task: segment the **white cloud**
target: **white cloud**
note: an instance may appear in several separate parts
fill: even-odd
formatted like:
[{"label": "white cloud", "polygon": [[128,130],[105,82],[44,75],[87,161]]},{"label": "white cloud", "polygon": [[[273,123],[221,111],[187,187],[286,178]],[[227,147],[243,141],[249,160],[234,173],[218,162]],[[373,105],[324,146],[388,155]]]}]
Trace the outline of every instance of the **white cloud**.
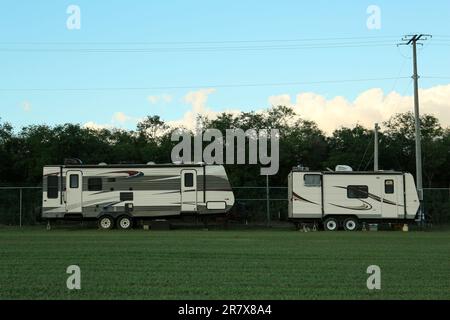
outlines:
[{"label": "white cloud", "polygon": [[290,106],[292,105],[291,98],[289,94],[281,94],[283,95],[271,96],[268,99],[270,105],[275,107],[278,106]]},{"label": "white cloud", "polygon": [[92,121],[89,121],[82,126],[83,128],[87,128],[97,130],[108,129],[112,129],[113,127],[113,125],[109,124],[99,124]]},{"label": "white cloud", "polygon": [[[354,101],[350,101],[343,97],[339,96],[329,99],[318,94],[309,92],[296,94],[295,102],[292,102],[291,96],[287,94],[276,96],[271,96],[267,99],[270,105],[286,105],[292,107],[301,118],[316,121],[320,128],[329,134],[334,130],[342,126],[352,127],[357,124],[370,128],[374,127],[374,123],[381,123],[389,119],[392,115],[409,111],[413,111],[414,102],[412,96],[402,96],[396,92],[392,92],[386,95],[378,88],[374,88],[361,93]],[[422,114],[427,113],[435,115],[440,121],[443,126],[450,126],[450,85],[444,85],[420,90],[420,110]]]},{"label": "white cloud", "polygon": [[209,110],[206,105],[209,95],[216,91],[210,87],[209,89],[201,89],[197,91],[192,91],[186,94],[183,100],[184,102],[192,105],[192,109],[185,113],[182,119],[174,121],[169,121],[168,124],[174,127],[183,127],[192,130],[196,128],[196,120],[198,114],[205,115],[211,115],[214,111]]},{"label": "white cloud", "polygon": [[172,102],[173,99],[171,95],[167,94],[163,94],[161,95],[152,95],[147,97],[147,99],[149,102],[149,103],[153,105],[158,103],[160,102],[164,103],[168,103]]},{"label": "white cloud", "polygon": [[110,123],[104,123],[102,124],[91,121],[87,122],[82,126],[85,128],[89,128],[97,130],[105,129],[122,128],[129,125],[133,125],[143,119],[139,118],[138,118],[127,115],[123,112],[115,112],[112,117]]},{"label": "white cloud", "polygon": [[[217,89],[209,88],[205,89],[201,89],[196,91],[192,91],[186,94],[183,100],[186,103],[192,105],[192,109],[188,111],[184,114],[182,119],[173,121],[169,121],[167,122],[170,126],[175,127],[183,127],[190,130],[194,130],[196,127],[196,123],[197,115],[201,115],[213,120],[215,118],[224,111],[215,111],[208,107],[207,104],[208,98],[210,94],[214,93]],[[226,110],[225,112],[236,114],[240,112],[239,110]]]},{"label": "white cloud", "polygon": [[117,112],[113,114],[112,122],[117,122],[122,124],[128,121],[133,119],[133,118],[129,116],[122,112]]},{"label": "white cloud", "polygon": [[128,115],[123,112],[117,112],[113,114],[111,121],[112,126],[113,125],[117,125],[120,127],[127,126],[133,126],[137,124],[139,122],[143,120],[143,118],[141,117],[135,117]]},{"label": "white cloud", "polygon": [[163,100],[165,103],[169,103],[172,102],[172,96],[167,94],[165,94],[161,95],[162,102]]},{"label": "white cloud", "polygon": [[216,91],[216,89],[210,88],[207,89],[201,89],[197,91],[192,91],[187,94],[184,98],[184,101],[187,103],[192,104],[194,113],[195,112],[200,113],[206,110],[206,103],[208,99],[208,96]]},{"label": "white cloud", "polygon": [[[363,92],[352,101],[340,96],[330,98],[311,92],[298,93],[294,98],[290,94],[273,95],[268,98],[269,106],[285,105],[291,107],[301,118],[315,121],[321,129],[330,134],[341,126],[352,127],[359,124],[371,129],[376,122],[381,123],[389,119],[393,114],[413,111],[413,96],[403,96],[396,92],[385,94],[380,88],[374,88]],[[214,119],[223,111],[216,111],[208,105],[208,97],[216,91],[212,87],[189,92],[184,96],[183,101],[191,105],[191,109],[184,114],[181,119],[165,122],[171,127],[182,127],[192,130],[196,129],[196,119],[198,114]],[[438,118],[443,126],[450,126],[450,84],[420,90],[420,103],[421,113],[432,114]],[[94,122],[88,122],[84,126],[98,129],[110,128],[136,123],[142,119],[129,116],[122,112],[115,112],[110,124],[98,124]],[[236,108],[224,111],[235,115],[241,112]],[[158,99],[164,99],[162,94]],[[173,98],[166,97],[167,101]],[[257,113],[263,110],[256,110]]]},{"label": "white cloud", "polygon": [[32,106],[30,102],[28,101],[24,101],[22,104],[22,109],[26,112],[30,112],[32,108]]},{"label": "white cloud", "polygon": [[159,97],[157,96],[148,96],[147,99],[151,104],[155,104],[158,103],[159,99]]}]

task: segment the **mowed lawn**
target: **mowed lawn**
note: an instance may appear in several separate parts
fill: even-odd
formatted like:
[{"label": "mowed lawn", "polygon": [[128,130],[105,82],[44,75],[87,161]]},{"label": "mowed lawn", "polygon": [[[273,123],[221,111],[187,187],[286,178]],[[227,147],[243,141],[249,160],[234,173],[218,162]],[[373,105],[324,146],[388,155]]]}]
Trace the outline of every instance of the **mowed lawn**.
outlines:
[{"label": "mowed lawn", "polygon": [[[47,231],[41,227],[21,229],[0,228],[0,299],[450,299],[450,231],[420,232],[375,232],[339,233],[282,231],[273,230],[255,231],[148,231],[140,230],[107,232],[89,229],[81,230],[59,229]],[[78,265],[81,269],[81,291],[69,291],[66,287],[66,268],[70,265]],[[367,277],[366,270],[369,265],[378,265],[381,269],[381,291],[369,291],[366,286]]]}]

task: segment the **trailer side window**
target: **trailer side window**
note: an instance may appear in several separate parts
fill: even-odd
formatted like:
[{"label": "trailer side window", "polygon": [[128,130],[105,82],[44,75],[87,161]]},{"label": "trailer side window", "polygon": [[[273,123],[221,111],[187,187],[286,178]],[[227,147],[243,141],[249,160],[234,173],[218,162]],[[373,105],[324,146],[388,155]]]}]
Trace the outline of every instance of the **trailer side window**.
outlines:
[{"label": "trailer side window", "polygon": [[193,173],[185,173],[184,177],[184,181],[185,187],[193,187],[194,183],[193,178]]},{"label": "trailer side window", "polygon": [[58,198],[58,182],[59,178],[56,176],[48,176],[47,179],[47,198],[51,199],[55,199]]},{"label": "trailer side window", "polygon": [[79,176],[75,174],[71,174],[69,180],[70,178],[70,188],[75,189],[77,189],[79,186]]},{"label": "trailer side window", "polygon": [[305,174],[304,177],[304,185],[307,187],[320,187],[321,185],[321,175],[317,174]]},{"label": "trailer side window", "polygon": [[88,191],[101,191],[102,189],[102,179],[100,178],[89,178],[88,181]]},{"label": "trailer side window", "polygon": [[368,198],[368,194],[369,194],[368,190],[368,186],[356,185],[349,185],[347,188],[347,197],[351,199],[364,199]]},{"label": "trailer side window", "polygon": [[388,194],[393,194],[394,192],[394,180],[385,180],[385,193]]}]

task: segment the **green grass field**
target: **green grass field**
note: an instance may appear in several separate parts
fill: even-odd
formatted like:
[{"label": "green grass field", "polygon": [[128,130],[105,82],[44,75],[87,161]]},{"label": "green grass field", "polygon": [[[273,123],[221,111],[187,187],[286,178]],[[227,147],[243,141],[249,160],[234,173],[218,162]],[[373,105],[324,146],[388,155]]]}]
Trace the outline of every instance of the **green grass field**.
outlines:
[{"label": "green grass field", "polygon": [[[0,228],[0,299],[450,299],[450,231],[410,232],[304,233],[292,231],[179,231],[155,232],[139,230],[125,232],[117,231],[105,232],[94,230],[56,230],[46,231],[39,227],[20,230],[16,228]],[[80,266],[82,290],[70,292],[66,287],[66,267],[74,264]],[[369,265],[380,265],[382,274],[382,289],[378,291],[369,291],[366,286],[367,277],[366,270]]]}]

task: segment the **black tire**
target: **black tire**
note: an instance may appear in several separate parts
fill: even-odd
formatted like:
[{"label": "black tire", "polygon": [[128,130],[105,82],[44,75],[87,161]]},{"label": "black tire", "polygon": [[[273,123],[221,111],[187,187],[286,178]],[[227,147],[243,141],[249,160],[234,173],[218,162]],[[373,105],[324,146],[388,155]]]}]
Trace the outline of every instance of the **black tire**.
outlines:
[{"label": "black tire", "polygon": [[346,231],[350,231],[350,232],[358,230],[359,226],[359,222],[357,218],[353,217],[348,217],[350,218],[345,219],[343,224],[345,232]]},{"label": "black tire", "polygon": [[334,218],[327,218],[324,222],[324,230],[327,231],[337,231],[339,227],[338,220]]},{"label": "black tire", "polygon": [[114,220],[112,217],[108,216],[103,216],[98,219],[98,225],[99,229],[104,230],[110,230],[114,228]]},{"label": "black tire", "polygon": [[127,216],[122,216],[117,219],[117,227],[122,230],[127,230],[131,229],[133,225],[133,221],[131,217]]}]

